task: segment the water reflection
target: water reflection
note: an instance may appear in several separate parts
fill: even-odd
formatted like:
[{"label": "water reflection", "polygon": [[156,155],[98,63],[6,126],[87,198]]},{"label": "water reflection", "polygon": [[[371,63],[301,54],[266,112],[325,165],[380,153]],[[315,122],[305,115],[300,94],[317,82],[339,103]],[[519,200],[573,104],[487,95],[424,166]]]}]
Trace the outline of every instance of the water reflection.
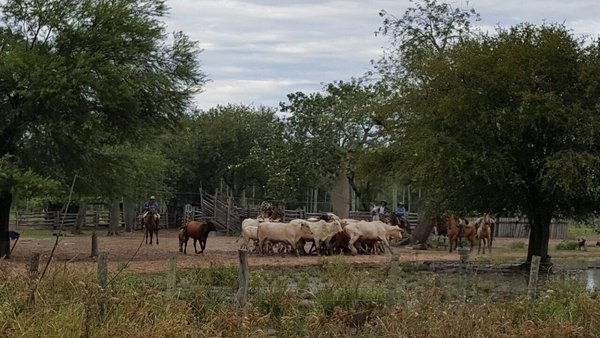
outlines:
[{"label": "water reflection", "polygon": [[588,269],[586,274],[587,278],[586,280],[587,280],[586,286],[587,290],[592,291],[597,288],[598,288],[598,284],[600,283],[600,269]]}]

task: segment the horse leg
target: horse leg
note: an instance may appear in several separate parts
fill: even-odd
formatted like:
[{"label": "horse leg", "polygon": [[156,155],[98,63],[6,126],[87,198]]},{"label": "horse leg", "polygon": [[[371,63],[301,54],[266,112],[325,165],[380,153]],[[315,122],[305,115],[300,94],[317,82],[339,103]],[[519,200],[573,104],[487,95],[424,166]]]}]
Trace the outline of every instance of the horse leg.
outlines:
[{"label": "horse leg", "polygon": [[197,249],[196,243],[197,239],[195,238],[193,238],[194,249],[196,254],[197,254],[199,253]]},{"label": "horse leg", "polygon": [[201,248],[200,254],[201,252],[202,254],[205,249],[206,245],[206,239],[202,240],[204,239],[201,239],[199,240]]},{"label": "horse leg", "polygon": [[159,243],[158,234],[158,229],[157,227],[155,231],[156,239],[156,245],[160,244]]}]

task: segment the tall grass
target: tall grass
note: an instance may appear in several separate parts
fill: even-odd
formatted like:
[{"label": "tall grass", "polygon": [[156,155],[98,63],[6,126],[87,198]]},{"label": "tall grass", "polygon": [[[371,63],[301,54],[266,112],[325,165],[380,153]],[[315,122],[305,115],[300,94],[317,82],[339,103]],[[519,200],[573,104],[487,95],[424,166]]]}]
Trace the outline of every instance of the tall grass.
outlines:
[{"label": "tall grass", "polygon": [[272,335],[280,337],[297,336],[326,337],[337,336],[378,337],[418,336],[423,337],[510,337],[515,336],[538,337],[600,336],[600,300],[597,292],[587,292],[582,284],[569,280],[552,282],[546,286],[540,298],[531,302],[522,296],[496,302],[486,295],[494,292],[494,286],[480,283],[471,287],[486,290],[473,294],[467,304],[452,297],[454,287],[443,274],[431,277],[405,272],[391,282],[401,283],[410,279],[419,284],[419,288],[403,288],[401,300],[390,302],[385,285],[389,281],[387,269],[361,269],[353,267],[341,258],[334,258],[324,261],[322,267],[311,270],[277,269],[252,271],[247,316],[242,318],[236,315],[235,292],[237,288],[235,268],[215,266],[209,268],[180,271],[177,294],[166,291],[166,277],[161,275],[129,274],[121,276],[109,287],[107,312],[103,323],[99,322],[97,300],[100,292],[95,281],[95,271],[55,271],[41,284],[35,305],[28,306],[25,301],[30,287],[25,276],[13,271],[0,271],[0,337],[181,337],[189,336],[212,337],[261,337]]}]

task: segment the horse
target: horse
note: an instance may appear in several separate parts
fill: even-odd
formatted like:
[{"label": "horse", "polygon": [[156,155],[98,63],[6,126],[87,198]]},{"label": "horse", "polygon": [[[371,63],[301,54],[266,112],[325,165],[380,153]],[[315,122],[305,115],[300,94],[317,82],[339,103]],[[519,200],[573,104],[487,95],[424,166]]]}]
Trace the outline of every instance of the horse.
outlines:
[{"label": "horse", "polygon": [[409,234],[410,234],[410,225],[409,221],[405,218],[401,218],[397,216],[394,212],[390,212],[388,216],[388,224],[396,226],[404,230]]},{"label": "horse", "polygon": [[483,254],[485,254],[486,245],[489,249],[489,253],[491,254],[491,243],[493,223],[495,221],[487,214],[482,217],[478,219],[477,237],[479,240],[478,253],[481,253],[482,244],[483,242]]},{"label": "horse", "polygon": [[456,250],[460,242],[460,246],[462,247],[462,243],[461,239],[464,234],[465,225],[463,220],[452,214],[451,214],[446,217],[445,224],[447,228],[447,236],[449,240],[450,245],[449,252],[452,252],[453,248],[453,243]]},{"label": "horse", "polygon": [[154,233],[156,236],[156,244],[159,245],[158,234],[158,218],[155,211],[149,211],[142,217],[142,223],[145,230],[145,235],[146,244],[148,244],[148,237],[150,237],[150,245],[152,245],[153,235]]}]

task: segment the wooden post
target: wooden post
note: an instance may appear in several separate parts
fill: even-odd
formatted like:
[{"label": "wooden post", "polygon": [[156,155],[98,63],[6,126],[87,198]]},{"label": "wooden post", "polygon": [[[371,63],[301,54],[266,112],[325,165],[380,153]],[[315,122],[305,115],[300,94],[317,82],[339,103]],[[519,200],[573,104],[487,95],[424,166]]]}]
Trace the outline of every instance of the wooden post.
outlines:
[{"label": "wooden post", "polygon": [[243,249],[238,250],[240,265],[240,285],[236,296],[238,304],[238,316],[242,315],[246,316],[247,312],[246,308],[248,289],[249,280],[248,261],[248,257],[247,250]]},{"label": "wooden post", "polygon": [[530,275],[528,287],[528,298],[531,299],[535,299],[537,296],[537,289],[538,275],[540,263],[540,256],[534,256],[536,255],[532,256],[532,257],[530,269]]},{"label": "wooden post", "polygon": [[93,230],[91,240],[91,256],[89,257],[94,257],[98,256],[98,248],[97,235],[96,230]]},{"label": "wooden post", "polygon": [[172,298],[174,296],[176,292],[177,271],[177,267],[176,260],[175,256],[171,256],[169,259],[168,264],[167,288],[169,294]]},{"label": "wooden post", "polygon": [[460,282],[461,297],[464,303],[465,300],[466,302],[467,294],[466,271],[467,270],[469,254],[470,250],[469,248],[461,248],[457,249],[459,254],[460,258],[460,268],[459,266]]},{"label": "wooden post", "polygon": [[35,304],[35,284],[36,286],[39,270],[38,272],[39,267],[40,253],[33,253],[30,259],[29,274],[31,286],[31,292],[28,298],[27,302],[30,306],[31,305]]},{"label": "wooden post", "polygon": [[393,306],[397,305],[399,284],[402,280],[399,275],[400,270],[399,265],[399,257],[397,254],[393,254],[391,258],[389,271],[388,272],[387,280],[388,286],[387,284],[388,291],[387,300],[389,306]]},{"label": "wooden post", "polygon": [[106,296],[105,289],[107,285],[107,280],[108,280],[107,276],[108,272],[107,261],[107,252],[101,252],[98,257],[98,283],[100,287],[100,292],[98,301],[99,305],[99,323],[102,324],[105,318],[107,301]]},{"label": "wooden post", "polygon": [[218,206],[217,208],[218,200],[218,190],[215,190],[214,198],[213,203],[214,203],[213,208],[213,216],[216,222],[217,220],[218,222],[217,216],[217,212]]},{"label": "wooden post", "polygon": [[313,205],[312,212],[314,213],[318,212],[318,188],[317,188],[313,190]]},{"label": "wooden post", "polygon": [[53,230],[55,230],[59,228],[60,216],[59,210],[54,212],[53,225]]},{"label": "wooden post", "polygon": [[226,217],[225,219],[227,236],[230,236],[230,219],[232,204],[232,199],[230,195],[227,199],[227,204]]}]

